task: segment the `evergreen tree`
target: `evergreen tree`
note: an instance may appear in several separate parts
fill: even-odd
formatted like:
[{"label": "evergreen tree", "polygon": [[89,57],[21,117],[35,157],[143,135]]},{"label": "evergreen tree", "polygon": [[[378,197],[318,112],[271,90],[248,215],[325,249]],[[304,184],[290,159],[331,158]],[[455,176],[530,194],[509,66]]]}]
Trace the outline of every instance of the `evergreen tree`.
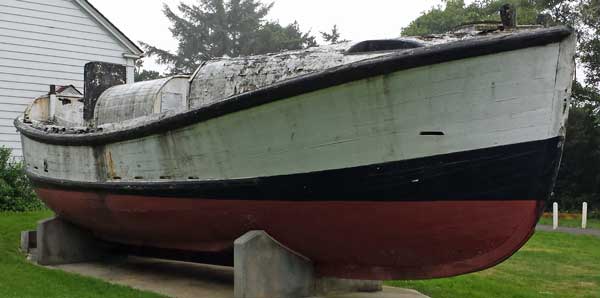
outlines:
[{"label": "evergreen tree", "polygon": [[513,0],[509,1],[505,0],[501,1],[497,0],[478,0],[466,5],[464,0],[443,0],[445,5],[435,7],[424,13],[405,28],[401,32],[403,36],[415,36],[431,34],[438,34],[450,31],[460,25],[477,22],[485,22],[494,21],[500,23],[499,8],[506,3],[510,3],[518,7],[518,14],[517,21],[521,24],[535,24],[538,15],[543,5],[530,0]]},{"label": "evergreen tree", "polygon": [[330,32],[320,32],[321,35],[324,41],[330,44],[335,44],[345,42],[348,40],[341,39],[341,34],[337,26],[338,25],[334,25]]},{"label": "evergreen tree", "polygon": [[588,202],[592,209],[600,210],[600,135],[598,109],[600,102],[600,93],[588,86],[575,82],[573,88],[573,104],[570,112],[563,157],[556,186],[553,200],[558,201],[562,210],[577,210],[581,208],[582,202]]},{"label": "evergreen tree", "polygon": [[558,23],[566,24],[572,27],[576,30],[579,39],[578,52],[578,61],[584,69],[586,75],[585,82],[589,88],[593,88],[596,92],[600,91],[600,0],[538,0],[544,4],[547,13]]},{"label": "evergreen tree", "polygon": [[138,82],[151,80],[155,80],[164,77],[162,76],[161,76],[159,72],[150,70],[145,70],[143,67],[143,60],[139,58],[136,62],[135,71],[135,82]]},{"label": "evergreen tree", "polygon": [[166,4],[163,11],[172,24],[170,30],[179,43],[177,52],[173,53],[148,44],[143,43],[148,55],[156,57],[159,63],[169,65],[169,73],[192,73],[203,61],[224,56],[233,57],[305,48],[316,44],[315,39],[308,33],[301,32],[297,23],[283,26],[275,22],[270,22],[265,19],[273,4],[266,5],[257,0],[199,0],[195,5],[180,3],[177,8],[178,12],[174,11]]},{"label": "evergreen tree", "polygon": [[316,38],[308,33],[302,33],[297,22],[295,22],[284,27],[276,22],[266,22],[256,34],[252,52],[244,53],[239,55],[262,54],[272,52],[278,52],[284,50],[294,50],[317,46]]}]

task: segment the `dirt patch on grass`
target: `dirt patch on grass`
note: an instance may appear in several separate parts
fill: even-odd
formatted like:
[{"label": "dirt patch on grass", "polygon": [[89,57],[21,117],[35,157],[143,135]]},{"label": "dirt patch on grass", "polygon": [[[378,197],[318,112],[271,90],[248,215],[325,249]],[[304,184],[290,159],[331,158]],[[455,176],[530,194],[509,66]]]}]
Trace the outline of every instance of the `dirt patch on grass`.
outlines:
[{"label": "dirt patch on grass", "polygon": [[[582,217],[581,214],[571,213],[559,213],[559,219],[579,220],[581,220]],[[546,212],[543,215],[544,218],[551,218],[553,217],[552,213]]]},{"label": "dirt patch on grass", "polygon": [[520,251],[527,252],[537,252],[542,253],[557,254],[561,253],[560,250],[556,249],[541,247],[525,247],[520,250]]}]

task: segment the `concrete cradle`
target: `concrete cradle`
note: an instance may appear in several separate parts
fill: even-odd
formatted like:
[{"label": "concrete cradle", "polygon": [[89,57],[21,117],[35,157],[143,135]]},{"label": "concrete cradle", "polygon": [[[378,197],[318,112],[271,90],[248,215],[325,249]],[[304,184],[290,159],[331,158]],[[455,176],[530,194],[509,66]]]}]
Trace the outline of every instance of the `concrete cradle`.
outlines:
[{"label": "concrete cradle", "polygon": [[[287,248],[272,238],[265,231],[251,231],[235,240],[234,273],[234,298],[298,298],[322,296],[350,293],[373,293],[383,291],[382,283],[377,281],[346,280],[327,278],[320,278],[315,274],[314,265],[309,259]],[[31,256],[34,261],[41,265],[48,266],[60,265],[101,260],[115,256],[115,247],[96,238],[88,231],[77,227],[59,218],[54,218],[39,222],[37,230],[23,232],[21,238],[21,250]]]}]

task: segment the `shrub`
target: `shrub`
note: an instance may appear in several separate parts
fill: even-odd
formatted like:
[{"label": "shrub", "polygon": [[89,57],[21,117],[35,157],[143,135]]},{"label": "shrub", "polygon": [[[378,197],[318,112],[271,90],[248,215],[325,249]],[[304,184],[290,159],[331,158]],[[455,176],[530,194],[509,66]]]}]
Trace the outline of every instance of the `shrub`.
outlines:
[{"label": "shrub", "polygon": [[44,204],[38,199],[30,184],[25,172],[25,168],[23,162],[15,160],[12,154],[12,150],[5,147],[0,147],[0,211],[6,211],[19,212],[41,210],[45,208]]},{"label": "shrub", "polygon": [[589,212],[588,217],[594,219],[599,219],[600,221],[600,210],[593,210]]}]

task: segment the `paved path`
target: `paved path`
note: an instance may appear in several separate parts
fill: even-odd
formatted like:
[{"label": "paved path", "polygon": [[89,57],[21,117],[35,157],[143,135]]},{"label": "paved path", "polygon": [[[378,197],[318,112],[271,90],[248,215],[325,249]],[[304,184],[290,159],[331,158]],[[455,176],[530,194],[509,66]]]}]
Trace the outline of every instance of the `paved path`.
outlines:
[{"label": "paved path", "polygon": [[556,230],[554,230],[552,226],[546,225],[537,225],[536,227],[536,231],[553,232],[561,232],[576,235],[589,235],[593,236],[600,237],[600,230],[596,229],[586,229],[576,228],[560,227]]},{"label": "paved path", "polygon": [[418,292],[413,290],[403,289],[383,286],[383,292],[375,293],[358,293],[341,295],[324,297],[325,298],[430,298]]},{"label": "paved path", "polygon": [[[95,277],[113,283],[129,286],[137,289],[149,291],[174,298],[233,298],[233,269],[228,267],[222,267],[188,263],[145,258],[130,257],[101,262],[94,262],[56,266],[50,267],[57,269],[86,276]],[[415,291],[389,287],[384,287],[384,291],[379,293],[364,293],[344,295],[335,295],[327,298],[429,298]]]}]

